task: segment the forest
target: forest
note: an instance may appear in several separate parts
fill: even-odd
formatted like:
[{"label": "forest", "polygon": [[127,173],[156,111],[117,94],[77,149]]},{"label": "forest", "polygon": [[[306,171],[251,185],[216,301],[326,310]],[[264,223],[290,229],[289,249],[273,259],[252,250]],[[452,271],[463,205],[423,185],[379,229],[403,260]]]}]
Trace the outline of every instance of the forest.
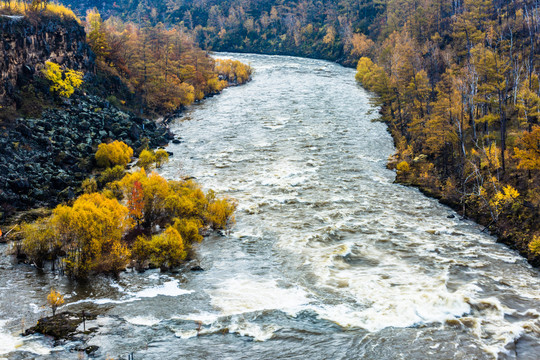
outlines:
[{"label": "forest", "polygon": [[[161,23],[154,26],[142,26],[113,17],[103,21],[99,12],[90,9],[86,15],[86,27],[88,42],[97,57],[96,62],[98,70],[108,77],[119,78],[132,94],[137,94],[134,99],[141,105],[141,111],[157,114],[170,113],[181,107],[203,99],[206,96],[218,93],[231,84],[241,84],[249,80],[252,70],[247,66],[237,66],[225,72],[224,65],[228,61],[220,60],[216,61],[210,57],[194,43],[189,33],[178,27],[166,27]],[[113,103],[124,102],[127,100],[109,96]]]},{"label": "forest", "polygon": [[299,1],[273,0],[165,0],[144,0],[140,1],[122,0],[111,3],[92,0],[76,1],[67,0],[66,2],[79,12],[95,7],[108,16],[117,16],[139,23],[156,23],[180,24],[192,33],[199,45],[206,49],[220,51],[252,52],[270,54],[293,55],[338,61],[353,67],[369,42],[391,29],[383,29],[387,6],[392,6],[385,1],[363,0],[322,1],[310,0]]},{"label": "forest", "polygon": [[402,2],[400,9],[388,14],[404,20],[389,35],[379,39],[376,47],[358,62],[357,81],[380,96],[384,120],[389,124],[398,152],[392,164],[397,167],[399,181],[418,186],[426,192],[461,210],[462,214],[475,219],[500,236],[502,240],[516,247],[532,261],[538,263],[540,252],[540,134],[539,118],[540,94],[538,77],[539,63],[539,28],[540,14],[537,1],[514,1],[466,0],[458,4],[450,1],[428,1],[422,8],[413,6],[416,2]]}]

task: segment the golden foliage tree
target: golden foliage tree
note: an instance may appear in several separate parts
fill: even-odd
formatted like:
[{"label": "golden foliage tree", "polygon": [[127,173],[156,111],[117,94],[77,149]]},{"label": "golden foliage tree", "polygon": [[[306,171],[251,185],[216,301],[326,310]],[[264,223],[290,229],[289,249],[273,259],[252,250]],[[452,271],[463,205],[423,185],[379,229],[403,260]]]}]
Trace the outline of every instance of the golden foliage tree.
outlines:
[{"label": "golden foliage tree", "polygon": [[54,317],[58,307],[64,304],[64,296],[60,294],[60,293],[53,289],[51,289],[51,290],[47,297],[47,302],[51,309]]},{"label": "golden foliage tree", "polygon": [[62,97],[69,98],[74,92],[78,88],[83,84],[83,73],[72,69],[61,70],[61,66],[53,62],[47,61],[45,64],[45,69],[42,71],[46,79],[48,79],[52,84],[50,88],[50,91]]},{"label": "golden foliage tree", "polygon": [[75,277],[85,277],[93,271],[118,273],[127,265],[129,251],[121,241],[124,232],[133,225],[128,216],[128,209],[120,204],[116,199],[110,199],[99,193],[81,195],[72,206],[61,205],[54,210],[52,222],[56,224],[56,231],[65,239],[65,245],[67,252],[64,262],[67,273]]},{"label": "golden foliage tree", "polygon": [[518,169],[536,170],[540,170],[540,126],[534,126],[532,132],[524,132],[519,140],[518,145],[520,147],[514,147],[515,157],[519,160]]},{"label": "golden foliage tree", "polygon": [[123,142],[114,140],[112,143],[107,144],[103,143],[99,145],[95,157],[98,166],[107,168],[116,166],[120,166],[125,167],[130,160],[133,155],[133,149]]}]

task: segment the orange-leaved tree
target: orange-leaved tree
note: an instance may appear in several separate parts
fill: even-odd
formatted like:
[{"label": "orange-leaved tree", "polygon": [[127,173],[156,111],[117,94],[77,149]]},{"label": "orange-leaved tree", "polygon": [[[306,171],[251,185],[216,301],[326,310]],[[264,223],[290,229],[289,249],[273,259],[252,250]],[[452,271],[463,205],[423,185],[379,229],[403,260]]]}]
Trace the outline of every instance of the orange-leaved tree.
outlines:
[{"label": "orange-leaved tree", "polygon": [[143,218],[143,212],[145,204],[144,201],[144,195],[142,185],[140,181],[135,181],[129,195],[128,202],[129,215],[135,220],[138,227],[139,227],[141,222]]}]

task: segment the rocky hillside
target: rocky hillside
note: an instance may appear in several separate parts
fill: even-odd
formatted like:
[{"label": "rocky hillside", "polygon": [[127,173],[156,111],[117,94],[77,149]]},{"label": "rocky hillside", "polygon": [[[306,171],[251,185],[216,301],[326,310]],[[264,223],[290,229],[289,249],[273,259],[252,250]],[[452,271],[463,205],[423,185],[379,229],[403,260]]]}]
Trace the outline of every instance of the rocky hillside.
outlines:
[{"label": "rocky hillside", "polygon": [[40,67],[47,61],[51,61],[69,68],[88,72],[93,71],[95,65],[94,61],[95,57],[86,42],[86,35],[83,27],[75,20],[51,17],[32,22],[29,17],[1,15],[0,20],[0,70],[0,107],[13,106],[17,100],[16,89],[26,85]]},{"label": "rocky hillside", "polygon": [[100,98],[92,96],[77,96],[60,108],[45,111],[40,119],[18,119],[13,126],[0,128],[0,146],[2,150],[0,158],[0,223],[16,211],[42,206],[52,206],[75,197],[79,190],[80,185],[95,165],[94,154],[99,144],[113,139],[123,141],[135,149],[139,148],[148,141],[151,148],[166,144],[172,138],[167,129],[151,120],[135,117],[121,111]]}]

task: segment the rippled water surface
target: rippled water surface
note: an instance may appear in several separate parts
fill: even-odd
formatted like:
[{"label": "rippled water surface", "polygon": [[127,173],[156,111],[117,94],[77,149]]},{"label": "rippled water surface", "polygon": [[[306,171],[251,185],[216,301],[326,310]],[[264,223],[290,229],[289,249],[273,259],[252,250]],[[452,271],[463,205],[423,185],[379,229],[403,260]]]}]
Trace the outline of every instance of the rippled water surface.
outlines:
[{"label": "rippled water surface", "polygon": [[[225,90],[223,94],[198,104],[170,127],[184,142],[167,148],[175,154],[161,173],[169,178],[192,176],[205,187],[238,200],[237,223],[229,233],[210,236],[196,250],[199,263],[206,271],[166,274],[150,271],[143,274],[125,273],[118,280],[99,278],[89,286],[78,286],[22,266],[14,266],[5,256],[0,264],[0,353],[9,358],[77,358],[76,346],[100,345],[97,358],[118,357],[133,353],[135,359],[538,359],[540,352],[540,274],[515,253],[480,231],[478,226],[460,219],[453,211],[413,189],[394,184],[394,173],[384,167],[387,157],[394,152],[392,141],[383,123],[373,122],[378,113],[369,103],[370,96],[354,83],[354,71],[323,61],[274,56],[234,55],[239,60],[251,63],[256,72],[250,84]],[[54,347],[49,340],[36,336],[24,341],[16,335],[25,324],[33,322],[47,311],[42,306],[50,285],[60,283],[61,292],[70,293],[67,309],[95,311],[101,315],[87,327],[98,327],[97,331],[83,339]]]}]

